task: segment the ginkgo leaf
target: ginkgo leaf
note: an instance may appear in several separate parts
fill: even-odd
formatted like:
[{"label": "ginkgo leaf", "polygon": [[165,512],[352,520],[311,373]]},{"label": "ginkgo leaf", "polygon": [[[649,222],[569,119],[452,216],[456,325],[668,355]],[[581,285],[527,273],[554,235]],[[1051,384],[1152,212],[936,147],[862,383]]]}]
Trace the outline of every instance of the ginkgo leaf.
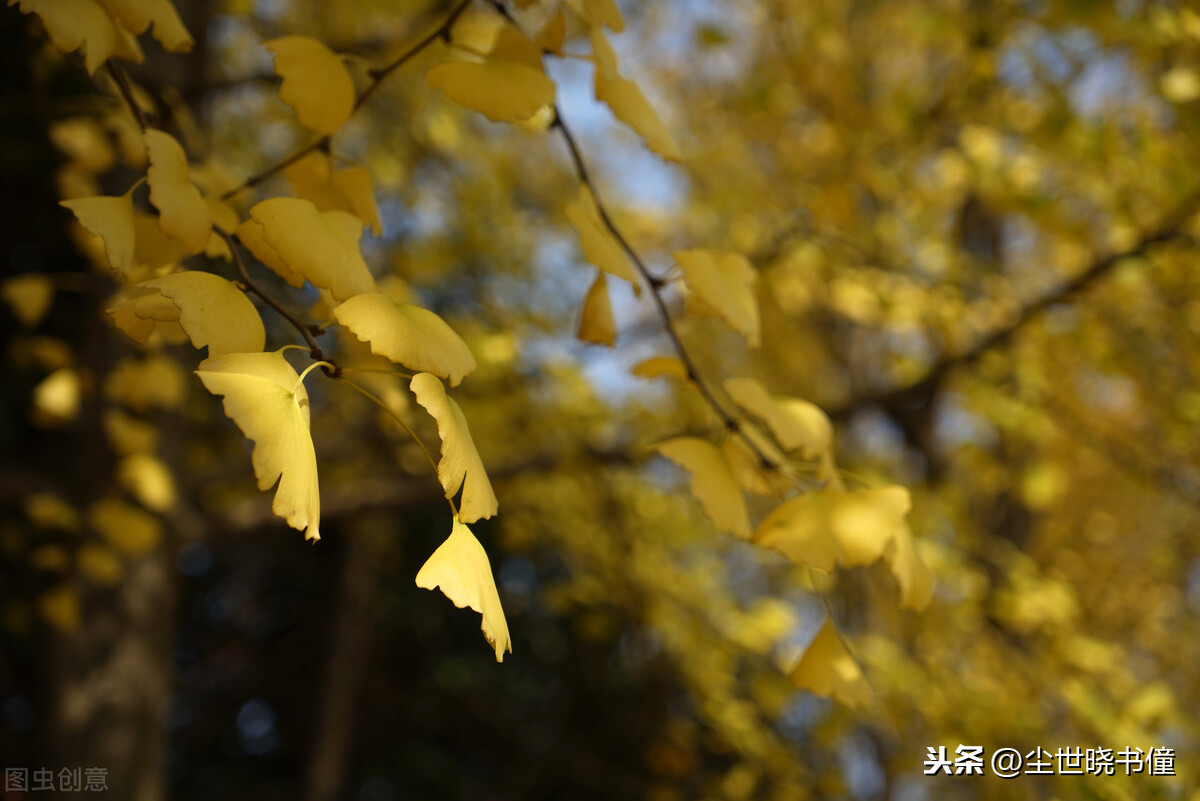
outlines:
[{"label": "ginkgo leaf", "polygon": [[591,38],[596,68],[594,82],[594,89],[597,100],[606,103],[616,117],[627,125],[643,138],[650,149],[665,159],[678,162],[682,160],[682,155],[676,143],[656,111],[635,83],[620,75],[615,54],[600,27],[592,27]]},{"label": "ginkgo leaf", "polygon": [[137,507],[116,498],[104,498],[94,503],[88,510],[88,521],[92,528],[99,532],[109,543],[130,556],[138,556],[146,554],[158,546],[162,539],[162,524],[158,518]]},{"label": "ginkgo leaf", "polygon": [[148,281],[138,286],[159,295],[173,311],[151,295],[139,296],[110,311],[118,325],[137,341],[145,343],[149,332],[136,322],[178,321],[195,348],[207,347],[209,357],[230,353],[249,353],[263,350],[265,342],[265,331],[260,317],[252,302],[231,282],[210,273],[195,271],[184,271]]},{"label": "ginkgo leaf", "polygon": [[790,673],[790,678],[794,686],[834,700],[842,705],[854,708],[863,706],[869,701],[870,691],[860,667],[846,648],[832,622],[827,619],[797,664]]},{"label": "ginkgo leaf", "polygon": [[290,36],[265,42],[265,47],[274,53],[275,61],[275,72],[281,79],[279,98],[294,110],[302,124],[320,133],[331,135],[340,129],[353,112],[356,97],[353,81],[341,58],[321,42],[308,37]]},{"label": "ginkgo leaf", "polygon": [[644,359],[633,366],[630,371],[633,375],[647,379],[652,379],[664,376],[680,379],[688,379],[688,369],[678,357],[668,356],[655,356]]},{"label": "ginkgo leaf", "polygon": [[565,211],[566,217],[579,233],[581,246],[586,260],[598,268],[631,282],[636,292],[640,293],[640,284],[637,279],[633,265],[624,250],[600,217],[599,210],[589,189],[584,185],[573,200],[567,204]]},{"label": "ginkgo leaf", "polygon": [[658,444],[654,450],[692,473],[691,486],[692,492],[718,529],[743,539],[750,538],[750,525],[743,494],[719,449],[706,440],[692,437],[681,437]]},{"label": "ginkgo leaf", "polygon": [[51,373],[34,388],[32,399],[36,422],[43,425],[59,425],[72,421],[78,416],[81,403],[83,387],[78,371],[69,367],[64,367]]},{"label": "ginkgo leaf", "polygon": [[312,202],[303,199],[282,197],[262,201],[250,209],[250,218],[237,229],[237,236],[257,258],[294,286],[302,286],[306,280],[320,288],[329,290],[336,299],[344,301],[358,294],[377,291],[377,286],[360,252],[358,238],[362,229],[361,222],[351,214],[338,211],[319,212]]},{"label": "ginkgo leaf", "polygon": [[144,135],[150,166],[146,175],[150,190],[150,201],[160,212],[159,223],[163,231],[182,242],[190,253],[204,251],[212,228],[212,213],[202,194],[189,180],[186,154],[181,145],[170,135],[158,130],[150,129]]},{"label": "ginkgo leaf", "polygon": [[[40,17],[53,44],[64,52],[69,53],[83,47],[85,56],[85,67],[91,74],[113,54],[116,43],[117,32],[115,24],[103,7],[94,0],[19,0],[19,9],[25,13],[35,13]],[[8,5],[18,4],[13,0],[9,0]]]},{"label": "ginkgo leaf", "polygon": [[102,5],[133,34],[142,34],[153,24],[153,35],[168,52],[187,53],[193,48],[194,40],[188,32],[170,0],[99,0]]},{"label": "ginkgo leaf", "polygon": [[723,318],[735,330],[744,335],[751,348],[760,346],[760,317],[754,290],[757,274],[747,259],[739,254],[702,250],[675,251],[674,257],[684,273],[687,286],[705,305]]},{"label": "ginkgo leaf", "polygon": [[334,318],[361,340],[369,343],[373,352],[418,372],[430,373],[449,380],[451,386],[457,386],[465,376],[475,369],[476,362],[465,342],[435,313],[413,305],[399,303],[381,292],[371,292],[355,296],[335,308],[332,313]]},{"label": "ginkgo leaf", "polygon": [[211,393],[223,396],[225,412],[254,444],[252,462],[259,490],[266,490],[279,483],[271,509],[290,526],[306,532],[306,539],[318,540],[320,511],[316,457],[309,429],[309,401],[306,390],[297,373],[284,358],[281,352],[236,353],[207,358],[195,372]]},{"label": "ginkgo leaf", "polygon": [[922,611],[932,599],[934,588],[934,574],[918,554],[913,534],[906,523],[898,528],[894,538],[895,546],[890,559],[891,570],[900,585],[901,596],[900,605],[904,608]]},{"label": "ginkgo leaf", "polygon": [[579,15],[592,25],[597,27],[603,25],[608,27],[616,33],[621,33],[624,29],[624,21],[615,0],[579,0],[576,7]]},{"label": "ginkgo leaf", "polygon": [[581,310],[577,338],[582,341],[612,347],[615,343],[617,335],[605,274],[600,271],[586,294]]},{"label": "ginkgo leaf", "polygon": [[365,168],[358,166],[351,166],[334,172],[331,179],[333,184],[341,193],[345,200],[347,210],[359,218],[363,224],[368,226],[375,237],[383,236],[383,228],[373,190],[370,174]]},{"label": "ginkgo leaf", "polygon": [[105,255],[111,269],[119,275],[127,276],[133,267],[136,237],[132,197],[128,193],[118,197],[104,196],[90,197],[61,201],[60,204],[73,212],[81,225],[91,234],[103,239]]},{"label": "ginkgo leaf", "polygon": [[488,643],[494,648],[497,662],[502,662],[504,653],[512,651],[510,636],[488,557],[482,546],[466,525],[455,518],[450,536],[439,546],[422,567],[416,577],[416,586],[431,590],[440,587],[444,595],[459,608],[470,608],[482,614],[481,628]]},{"label": "ginkgo leaf", "polygon": [[12,307],[14,314],[25,328],[35,328],[49,309],[54,295],[54,286],[48,275],[37,273],[29,273],[12,277],[0,283],[0,295]]},{"label": "ginkgo leaf", "polygon": [[117,483],[146,508],[156,512],[165,513],[175,504],[176,496],[174,479],[168,467],[159,458],[147,453],[136,453],[122,459],[118,464],[115,475]]},{"label": "ginkgo leaf", "polygon": [[133,256],[133,263],[137,269],[131,270],[126,276],[127,280],[146,280],[162,273],[160,269],[178,264],[188,253],[186,246],[179,240],[163,231],[156,216],[135,211],[133,215],[133,222],[136,240]]},{"label": "ginkgo leaf", "polygon": [[837,563],[850,567],[869,564],[882,556],[902,525],[911,505],[908,491],[902,487],[893,486],[850,493],[829,488],[821,492],[811,492],[788,501],[773,510],[762,522],[754,533],[753,542],[780,552],[795,562],[828,571]]},{"label": "ginkgo leaf", "polygon": [[[722,441],[721,450],[738,484],[745,490],[761,496],[779,495],[786,492],[792,481],[783,471],[770,468],[763,464],[763,455],[777,465],[784,461],[782,454],[767,441],[751,426],[742,424],[737,432],[730,432]],[[747,442],[747,437],[755,444],[754,450]]]},{"label": "ginkgo leaf", "polygon": [[537,43],[515,26],[506,22],[498,28],[493,42],[488,51],[488,60],[510,62],[524,64],[539,72],[544,72],[541,50]]},{"label": "ginkgo leaf", "polygon": [[441,381],[431,373],[419,373],[411,380],[410,387],[420,405],[435,419],[442,443],[441,454],[437,473],[447,498],[452,498],[462,486],[462,496],[459,506],[459,517],[465,524],[493,516],[498,508],[498,503],[470,433],[465,417],[456,402],[446,394]]},{"label": "ginkgo leaf", "polygon": [[546,50],[558,55],[562,55],[566,34],[566,21],[564,12],[561,7],[553,12],[536,34],[535,40],[538,45]]},{"label": "ginkgo leaf", "polygon": [[184,397],[186,377],[175,359],[163,354],[152,354],[143,359],[126,358],[121,360],[105,377],[104,392],[109,399],[119,402],[136,411],[144,412],[153,408],[170,409],[178,408]]},{"label": "ginkgo leaf", "polygon": [[789,451],[800,449],[805,459],[815,459],[830,451],[832,442],[832,425],[825,413],[816,405],[800,399],[771,395],[761,383],[752,378],[735,378],[724,381],[724,387],[738,406],[766,422],[782,447]]},{"label": "ginkgo leaf", "polygon": [[489,119],[498,122],[518,122],[530,119],[542,108],[555,102],[555,84],[541,70],[523,63],[508,61],[488,60],[483,62],[447,61],[436,65],[426,73],[426,81],[460,106],[481,113]]}]

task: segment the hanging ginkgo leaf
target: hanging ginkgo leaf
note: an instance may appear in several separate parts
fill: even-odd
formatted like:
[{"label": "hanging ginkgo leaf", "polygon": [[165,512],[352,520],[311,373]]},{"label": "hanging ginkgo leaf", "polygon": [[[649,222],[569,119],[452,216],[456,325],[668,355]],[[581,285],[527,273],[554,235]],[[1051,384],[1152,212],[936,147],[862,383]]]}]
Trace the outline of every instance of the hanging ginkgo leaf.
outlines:
[{"label": "hanging ginkgo leaf", "polygon": [[204,251],[212,228],[212,213],[200,191],[190,182],[186,154],[183,148],[173,137],[161,131],[152,129],[143,134],[150,162],[147,178],[150,189],[150,201],[160,212],[159,223],[163,231],[182,242],[190,254]]},{"label": "hanging ginkgo leaf", "polygon": [[674,257],[684,273],[687,286],[702,302],[706,310],[711,310],[726,320],[730,326],[744,336],[751,347],[760,346],[760,322],[758,306],[754,291],[757,275],[749,261],[739,254],[704,250],[687,250],[674,252]]},{"label": "hanging ginkgo leaf", "polygon": [[897,529],[894,540],[894,550],[891,555],[890,567],[900,586],[900,605],[904,608],[922,611],[932,599],[934,588],[934,575],[918,553],[913,535],[907,524],[903,524]]},{"label": "hanging ginkgo leaf", "polygon": [[143,34],[153,23],[153,34],[166,51],[180,53],[190,52],[194,42],[170,0],[99,0],[112,16],[133,34]]},{"label": "hanging ginkgo leaf", "polygon": [[581,310],[577,338],[582,341],[612,347],[615,343],[617,334],[605,274],[600,271],[586,294]]},{"label": "hanging ginkgo leaf", "polygon": [[284,358],[281,351],[260,353],[237,353],[211,357],[201,363],[196,373],[210,393],[223,396],[225,412],[254,444],[252,462],[259,489],[267,490],[279,482],[271,510],[294,528],[305,531],[306,539],[319,540],[320,506],[316,457],[309,429],[309,402],[306,390],[297,373]]},{"label": "hanging ginkgo leaf", "polygon": [[116,24],[96,0],[18,0],[9,0],[8,5],[18,4],[21,12],[38,14],[53,44],[67,54],[83,47],[85,58],[85,67],[91,74],[113,54],[117,46],[118,34]]},{"label": "hanging ginkgo leaf", "polygon": [[491,120],[498,122],[518,122],[530,119],[540,109],[554,103],[556,85],[543,72],[524,63],[490,60],[480,62],[460,61],[446,61],[431,68],[426,75],[426,81],[460,106],[481,113]]},{"label": "hanging ginkgo leaf", "polygon": [[677,357],[669,356],[654,356],[645,359],[635,364],[630,371],[633,375],[647,379],[654,379],[660,377],[667,377],[679,379],[688,379],[688,373],[687,366]]},{"label": "hanging ginkgo leaf", "polygon": [[504,653],[512,651],[510,635],[487,554],[476,538],[466,525],[455,518],[451,534],[425,563],[417,574],[416,586],[431,590],[439,588],[459,608],[470,608],[482,614],[481,628],[487,641],[494,649],[497,662],[502,662]]},{"label": "hanging ginkgo leaf", "polygon": [[207,347],[209,357],[230,353],[250,353],[262,350],[265,343],[265,331],[260,317],[252,302],[231,282],[210,273],[195,271],[183,271],[149,281],[137,286],[149,292],[137,295],[109,311],[115,322],[133,339],[144,344],[158,322],[177,321],[196,348]]},{"label": "hanging ginkgo leaf", "polygon": [[128,275],[133,267],[136,237],[134,213],[131,194],[127,193],[121,196],[97,196],[61,201],[61,205],[71,210],[84,228],[91,234],[103,239],[105,255],[111,269],[122,277]]},{"label": "hanging ginkgo leaf", "polygon": [[908,490],[893,486],[848,493],[831,488],[819,493],[811,492],[788,501],[773,510],[762,522],[754,533],[753,542],[782,553],[794,562],[829,571],[837,564],[850,567],[870,564],[883,555],[902,525],[911,505]]},{"label": "hanging ginkgo leaf", "polygon": [[655,448],[659,453],[692,473],[691,487],[692,492],[718,529],[743,539],[750,538],[750,525],[743,494],[719,449],[706,440],[693,437],[681,437],[658,444]]},{"label": "hanging ginkgo leaf", "polygon": [[413,305],[399,303],[378,291],[354,296],[333,310],[333,317],[361,340],[370,343],[373,352],[418,372],[430,373],[448,380],[452,386],[457,386],[465,376],[475,369],[476,363],[466,343],[435,313]]},{"label": "hanging ginkgo leaf", "polygon": [[636,292],[640,293],[640,287],[633,264],[619,243],[604,223],[591,191],[585,186],[580,188],[577,196],[568,203],[565,210],[566,217],[579,233],[581,247],[588,262],[602,270],[629,281],[634,287]]},{"label": "hanging ginkgo leaf", "polygon": [[353,113],[355,101],[354,84],[341,58],[322,43],[309,37],[291,36],[268,41],[264,46],[275,55],[275,72],[281,79],[279,98],[294,110],[302,124],[322,134],[333,135]]},{"label": "hanging ginkgo leaf", "polygon": [[237,229],[238,238],[261,261],[294,286],[302,286],[305,281],[330,292],[337,300],[346,300],[358,294],[377,291],[376,284],[360,252],[358,238],[362,230],[361,221],[346,212],[334,211],[320,212],[311,201],[282,197],[265,200],[250,209],[250,218]]},{"label": "hanging ginkgo leaf", "polygon": [[410,386],[418,402],[435,419],[442,442],[441,455],[437,472],[447,498],[452,498],[462,487],[462,496],[459,506],[459,519],[466,524],[493,516],[498,508],[497,500],[472,438],[465,418],[457,403],[447,395],[440,379],[429,373],[420,373],[412,379]]},{"label": "hanging ginkgo leaf", "polygon": [[25,328],[35,328],[49,309],[54,296],[54,286],[49,276],[39,273],[29,273],[11,277],[0,283],[0,295],[12,308],[15,315]]},{"label": "hanging ginkgo leaf", "polygon": [[637,84],[620,75],[615,53],[598,25],[592,29],[591,38],[596,65],[594,88],[596,99],[607,104],[615,116],[640,135],[652,151],[670,161],[682,161],[682,155],[676,143],[654,108],[646,98]]},{"label": "hanging ginkgo leaf", "polygon": [[800,450],[804,459],[817,459],[829,452],[832,442],[832,426],[826,414],[816,405],[800,399],[771,395],[760,382],[749,378],[735,378],[724,381],[724,388],[741,408],[766,422],[782,447],[789,451]]},{"label": "hanging ginkgo leaf", "polygon": [[869,700],[870,691],[860,667],[846,648],[831,621],[826,620],[822,627],[790,674],[790,678],[795,686],[832,699],[841,704],[852,708],[864,706]]}]

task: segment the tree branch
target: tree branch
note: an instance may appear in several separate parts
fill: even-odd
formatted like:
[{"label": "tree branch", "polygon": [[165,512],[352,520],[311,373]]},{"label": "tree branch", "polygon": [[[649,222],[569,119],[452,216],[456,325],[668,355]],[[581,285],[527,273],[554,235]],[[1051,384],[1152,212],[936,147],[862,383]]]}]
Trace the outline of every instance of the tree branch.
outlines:
[{"label": "tree branch", "polygon": [[1050,307],[1067,301],[1104,277],[1122,260],[1143,255],[1153,246],[1188,236],[1181,228],[1200,200],[1200,195],[1193,195],[1168,222],[1127,250],[1100,258],[1081,273],[1023,308],[1013,321],[992,331],[962,352],[944,355],[921,377],[913,381],[879,392],[857,398],[829,412],[830,419],[844,421],[863,409],[874,406],[889,406],[930,395],[954,369],[971,365],[988,352],[1007,345],[1021,329],[1044,314]]}]

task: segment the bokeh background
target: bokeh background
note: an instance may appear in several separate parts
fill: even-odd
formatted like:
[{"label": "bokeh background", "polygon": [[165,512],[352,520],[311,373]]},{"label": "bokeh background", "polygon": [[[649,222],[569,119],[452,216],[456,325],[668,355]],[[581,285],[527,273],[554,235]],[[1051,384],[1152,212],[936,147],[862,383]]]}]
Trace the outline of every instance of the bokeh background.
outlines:
[{"label": "bokeh background", "polygon": [[[134,799],[896,799],[1200,799],[1200,536],[1200,274],[1193,216],[1200,206],[1200,14],[1186,3],[1139,0],[731,0],[621,5],[629,28],[613,39],[626,74],[639,82],[683,147],[685,164],[666,166],[594,100],[586,60],[554,62],[561,104],[624,231],[657,271],[668,271],[676,247],[715,247],[745,252],[758,271],[764,347],[752,351],[718,322],[685,318],[681,333],[708,375],[758,377],[776,393],[814,400],[835,420],[839,463],[859,485],[905,484],[915,499],[909,523],[938,584],[924,612],[900,609],[896,581],[884,566],[822,576],[714,532],[675,468],[649,454],[652,443],[684,433],[718,436],[720,425],[688,389],[629,375],[635,362],[670,349],[650,304],[613,285],[621,340],[612,351],[572,339],[591,272],[561,211],[577,187],[562,141],[535,126],[499,126],[455,107],[421,80],[437,48],[396,73],[335,140],[334,156],[370,170],[387,232],[363,246],[372,269],[447,318],[469,342],[481,366],[458,395],[499,495],[501,516],[474,529],[492,557],[515,649],[499,666],[479,635],[477,617],[414,585],[414,574],[449,529],[440,490],[403,434],[359,398],[310,381],[323,510],[321,543],[308,544],[269,513],[269,494],[256,492],[246,442],[191,373],[198,355],[186,345],[138,349],[102,314],[116,286],[91,264],[61,197],[123,192],[144,166],[128,112],[14,7],[0,11],[4,80],[0,114],[0,245],[9,299],[16,276],[49,275],[56,290],[44,317],[25,319],[14,300],[0,308],[0,753],[2,766],[107,768],[110,797]],[[418,0],[180,0],[177,5],[198,45],[185,57],[147,45],[147,63],[128,69],[162,119],[194,153],[244,178],[308,140],[278,97],[265,39],[303,33],[378,65],[439,23],[450,5]],[[1177,777],[1027,776],[1012,780],[921,775],[928,746],[1174,748]],[[852,710],[790,686],[786,672],[831,612],[870,682],[870,702]],[[267,315],[269,342],[293,342],[294,332]],[[533,26],[557,4],[544,1],[520,12]],[[318,297],[275,285],[298,308]],[[566,50],[586,55],[587,37],[571,36]]]}]

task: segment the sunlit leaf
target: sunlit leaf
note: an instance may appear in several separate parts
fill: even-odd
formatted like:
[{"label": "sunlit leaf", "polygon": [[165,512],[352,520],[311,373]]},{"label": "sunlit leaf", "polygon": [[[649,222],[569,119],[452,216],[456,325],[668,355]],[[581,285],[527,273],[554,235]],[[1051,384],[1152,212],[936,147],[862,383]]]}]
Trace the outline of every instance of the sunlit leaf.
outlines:
[{"label": "sunlit leaf", "polygon": [[157,457],[147,453],[136,453],[124,458],[118,463],[115,476],[118,484],[147,509],[161,513],[169,511],[175,505],[176,495],[174,479],[168,467]]},{"label": "sunlit leaf", "polygon": [[420,373],[412,379],[410,386],[418,402],[435,419],[442,442],[441,458],[438,464],[438,476],[447,498],[452,498],[461,487],[463,491],[459,506],[459,517],[465,524],[493,516],[497,512],[498,503],[472,438],[465,418],[457,403],[447,395],[440,379],[430,373]]},{"label": "sunlit leaf", "polygon": [[289,36],[265,42],[265,47],[275,55],[275,73],[282,78],[278,96],[282,101],[293,108],[302,124],[320,133],[331,135],[341,128],[354,110],[355,92],[353,81],[341,58],[322,43],[309,37]]},{"label": "sunlit leaf", "polygon": [[864,706],[870,699],[870,690],[860,667],[846,648],[831,621],[826,620],[822,627],[790,674],[790,678],[795,686],[834,700],[843,705],[854,708]]},{"label": "sunlit leaf", "polygon": [[413,305],[398,303],[381,292],[369,292],[351,298],[334,309],[332,313],[335,319],[363,341],[370,343],[372,351],[415,371],[430,373],[449,380],[451,386],[455,386],[476,367],[476,362],[465,342],[435,313]]},{"label": "sunlit leaf", "polygon": [[190,51],[194,43],[170,0],[100,0],[101,4],[133,34],[143,34],[153,23],[153,35],[168,52],[186,53]]},{"label": "sunlit leaf", "polygon": [[680,379],[688,379],[688,369],[678,357],[670,356],[654,356],[643,360],[635,364],[631,369],[632,374],[641,378],[652,379],[665,376]]},{"label": "sunlit leaf", "polygon": [[297,373],[279,352],[229,354],[205,359],[195,372],[209,391],[224,398],[225,412],[254,444],[252,462],[259,490],[267,490],[279,482],[271,510],[294,528],[305,531],[306,539],[319,540],[320,506],[316,457],[309,429],[309,402],[307,392]]},{"label": "sunlit leaf", "polygon": [[133,296],[108,311],[118,326],[134,340],[145,344],[159,322],[177,321],[196,348],[208,347],[208,356],[261,351],[265,343],[265,331],[259,314],[247,297],[229,281],[213,274],[199,271],[185,271],[154,279],[129,289]]},{"label": "sunlit leaf", "polygon": [[487,641],[494,649],[497,662],[502,662],[504,653],[512,651],[510,636],[487,554],[468,527],[456,519],[450,535],[426,562],[417,574],[416,586],[431,590],[438,588],[459,608],[470,608],[482,614],[481,628]]},{"label": "sunlit leaf", "polygon": [[902,525],[911,505],[908,490],[893,486],[855,492],[845,492],[832,489],[804,494],[777,507],[765,518],[754,533],[753,540],[760,545],[778,551],[797,563],[828,571],[837,563],[850,567],[869,564],[882,556]]},{"label": "sunlit leaf", "polygon": [[754,291],[757,275],[750,263],[739,254],[702,250],[675,251],[674,257],[684,273],[687,286],[706,306],[724,319],[733,329],[744,335],[751,348],[760,346],[760,323],[758,306]]},{"label": "sunlit leaf", "polygon": [[139,508],[116,498],[104,498],[95,503],[88,509],[88,523],[114,547],[131,556],[141,556],[156,548],[162,540],[162,524],[158,518]]},{"label": "sunlit leaf", "polygon": [[302,286],[306,280],[320,288],[329,290],[336,299],[344,301],[358,294],[377,291],[377,286],[360,252],[358,240],[363,224],[351,214],[338,211],[319,212],[312,202],[296,198],[273,198],[257,204],[249,210],[251,218],[238,227],[237,236],[257,258],[294,286]]},{"label": "sunlit leaf", "polygon": [[449,61],[436,65],[426,73],[426,81],[460,106],[483,114],[490,120],[500,122],[517,122],[530,119],[541,108],[553,104],[555,96],[555,84],[542,71],[523,63],[507,61],[488,60],[483,62]]},{"label": "sunlit leaf", "polygon": [[633,265],[621,246],[604,223],[590,190],[586,187],[581,187],[577,195],[565,208],[567,218],[580,234],[580,243],[587,261],[599,268],[628,281],[640,292],[640,286]]},{"label": "sunlit leaf", "polygon": [[15,315],[22,325],[27,328],[35,328],[49,309],[54,295],[54,286],[49,276],[39,273],[30,273],[11,277],[0,283],[0,295],[12,308]]},{"label": "sunlit leaf", "polygon": [[118,197],[100,196],[61,201],[61,205],[71,210],[85,229],[94,236],[100,237],[103,241],[105,254],[111,269],[120,276],[129,275],[133,265],[136,236],[132,196],[128,193]]},{"label": "sunlit leaf", "polygon": [[208,241],[212,226],[212,213],[200,190],[190,183],[186,154],[182,147],[173,137],[160,130],[147,130],[144,136],[150,163],[147,178],[150,189],[150,201],[160,212],[160,225],[163,231],[182,242],[190,253],[203,252]]},{"label": "sunlit leaf", "polygon": [[682,155],[676,143],[658,114],[637,85],[620,74],[615,53],[600,28],[593,27],[591,37],[596,66],[594,89],[597,100],[607,104],[615,116],[641,136],[652,151],[670,161],[682,161]]},{"label": "sunlit leaf", "polygon": [[585,297],[581,310],[577,334],[578,340],[611,347],[615,344],[617,333],[604,272],[600,272],[594,280]]},{"label": "sunlit leaf", "polygon": [[749,378],[734,378],[724,382],[725,389],[741,408],[765,421],[783,448],[789,451],[800,449],[805,459],[816,459],[829,451],[832,443],[832,426],[826,414],[816,405],[800,399],[771,395],[760,382]]},{"label": "sunlit leaf", "polygon": [[22,12],[37,14],[41,19],[51,40],[57,48],[67,53],[83,48],[85,55],[85,65],[88,72],[92,73],[112,55],[116,46],[117,33],[115,24],[101,5],[91,0],[9,0],[8,6],[17,4]]},{"label": "sunlit leaf", "polygon": [[743,494],[719,449],[706,440],[692,437],[681,437],[658,444],[654,448],[662,455],[689,471],[692,475],[691,486],[692,492],[718,529],[744,539],[750,538],[750,525]]}]

